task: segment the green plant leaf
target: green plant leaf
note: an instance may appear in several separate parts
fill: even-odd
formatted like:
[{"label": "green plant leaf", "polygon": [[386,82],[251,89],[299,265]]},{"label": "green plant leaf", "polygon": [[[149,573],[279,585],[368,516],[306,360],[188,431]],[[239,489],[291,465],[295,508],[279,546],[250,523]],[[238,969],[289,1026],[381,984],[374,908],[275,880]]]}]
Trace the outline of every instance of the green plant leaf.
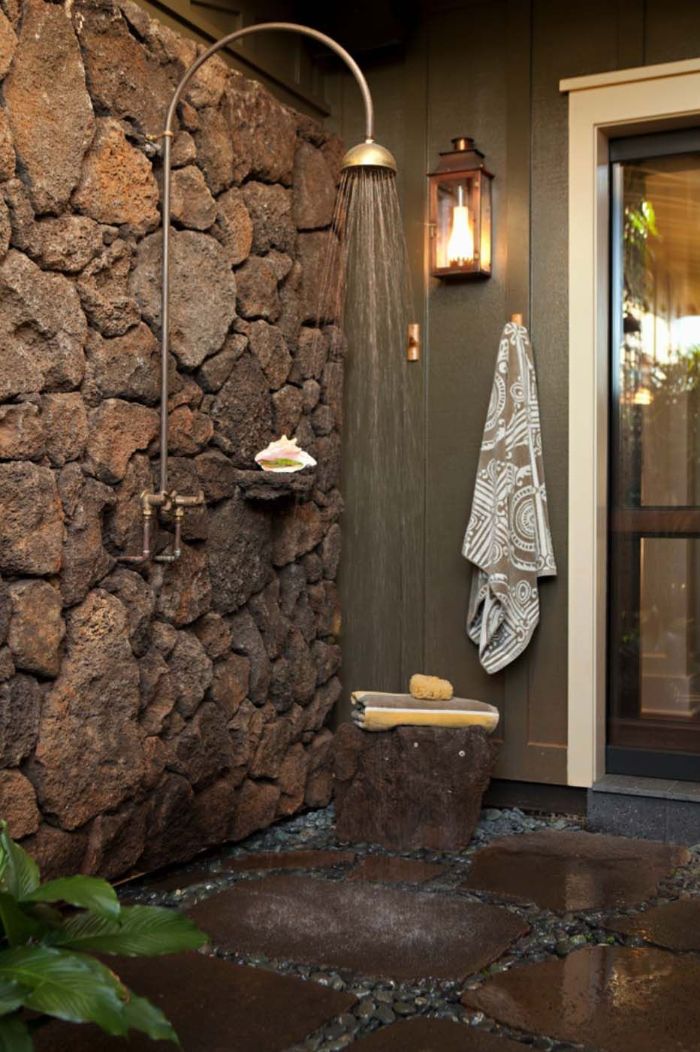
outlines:
[{"label": "green plant leaf", "polygon": [[131,994],[125,1008],[125,1014],[129,1027],[144,1032],[153,1040],[167,1040],[179,1045],[179,1039],[174,1029],[161,1010],[146,999]]},{"label": "green plant leaf", "polygon": [[38,939],[49,929],[22,909],[22,907],[12,895],[7,892],[0,892],[0,922],[3,927],[8,941],[11,946],[26,944],[31,938]]},{"label": "green plant leaf", "polygon": [[103,953],[133,956],[154,956],[174,953],[198,948],[207,941],[207,936],[188,918],[175,910],[161,907],[136,905],[122,908],[120,918],[116,920],[85,914],[76,915],[67,919],[62,930],[51,936],[51,944],[82,951],[89,950]]},{"label": "green plant leaf", "polygon": [[21,900],[36,890],[40,882],[39,869],[36,863],[28,853],[10,838],[6,823],[2,822],[0,826],[0,853],[3,857],[2,874],[0,881],[0,890],[6,890],[17,899]]},{"label": "green plant leaf", "polygon": [[64,901],[74,906],[90,910],[104,917],[115,918],[119,916],[121,907],[115,891],[108,882],[100,878],[85,876],[62,877],[45,883],[25,897],[25,901],[38,902],[55,902]]},{"label": "green plant leaf", "polygon": [[12,979],[28,989],[23,1002],[28,1009],[71,1022],[94,1022],[109,1034],[121,1036],[127,1032],[128,1026],[124,1010],[127,992],[115,974],[99,962],[89,957],[49,947],[22,947],[0,951],[0,980]]},{"label": "green plant leaf", "polygon": [[14,1011],[23,1004],[24,996],[26,989],[16,982],[8,980],[4,980],[0,982],[0,1016],[4,1016]]},{"label": "green plant leaf", "polygon": [[0,1052],[33,1052],[33,1042],[25,1022],[16,1015],[0,1017]]}]

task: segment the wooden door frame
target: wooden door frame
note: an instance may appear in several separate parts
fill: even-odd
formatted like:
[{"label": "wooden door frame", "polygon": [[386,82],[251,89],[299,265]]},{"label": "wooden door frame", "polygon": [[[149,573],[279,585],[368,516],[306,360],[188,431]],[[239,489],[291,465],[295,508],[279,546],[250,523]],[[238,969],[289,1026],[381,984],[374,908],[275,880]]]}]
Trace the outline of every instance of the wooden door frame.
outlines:
[{"label": "wooden door frame", "polygon": [[700,112],[700,58],[690,60],[561,80],[560,91],[569,95],[569,415],[568,586],[568,785],[589,787],[605,772],[606,674],[606,601],[608,447],[609,189],[608,141],[613,137],[672,129],[697,123]]}]

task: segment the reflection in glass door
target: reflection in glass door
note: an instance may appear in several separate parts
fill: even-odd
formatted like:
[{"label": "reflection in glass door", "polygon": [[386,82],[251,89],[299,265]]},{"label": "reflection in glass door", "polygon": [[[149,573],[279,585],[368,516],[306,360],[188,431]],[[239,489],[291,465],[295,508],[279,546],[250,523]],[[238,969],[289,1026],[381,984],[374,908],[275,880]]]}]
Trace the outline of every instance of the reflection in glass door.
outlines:
[{"label": "reflection in glass door", "polygon": [[611,772],[700,781],[700,129],[611,142],[611,388],[609,546],[608,722],[607,770]]}]

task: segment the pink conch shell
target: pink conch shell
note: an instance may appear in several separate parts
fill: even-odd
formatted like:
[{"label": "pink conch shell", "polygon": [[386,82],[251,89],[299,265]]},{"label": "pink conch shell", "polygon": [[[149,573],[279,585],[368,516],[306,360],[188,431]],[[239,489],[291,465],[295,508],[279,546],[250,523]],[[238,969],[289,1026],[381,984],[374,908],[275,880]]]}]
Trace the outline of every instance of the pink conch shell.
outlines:
[{"label": "pink conch shell", "polygon": [[300,448],[296,439],[289,439],[285,434],[279,439],[273,442],[255,456],[255,461],[263,470],[281,472],[294,472],[309,466],[316,466],[316,461],[312,456]]}]

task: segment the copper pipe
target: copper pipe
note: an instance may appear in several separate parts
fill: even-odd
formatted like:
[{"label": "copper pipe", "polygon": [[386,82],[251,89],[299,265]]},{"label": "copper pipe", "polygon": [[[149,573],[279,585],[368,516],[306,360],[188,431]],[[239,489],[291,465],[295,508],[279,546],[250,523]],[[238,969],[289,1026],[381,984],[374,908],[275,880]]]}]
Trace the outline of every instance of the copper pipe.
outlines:
[{"label": "copper pipe", "polygon": [[154,562],[172,563],[181,557],[181,532],[182,520],[184,516],[184,511],[183,507],[177,507],[175,511],[175,533],[173,546],[172,550],[161,553],[154,556]]},{"label": "copper pipe", "polygon": [[120,561],[127,562],[133,564],[142,564],[148,562],[151,556],[151,522],[153,514],[152,508],[156,495],[152,494],[147,491],[143,491],[140,496],[142,508],[142,550],[140,555],[129,556],[129,555],[120,556]]}]

